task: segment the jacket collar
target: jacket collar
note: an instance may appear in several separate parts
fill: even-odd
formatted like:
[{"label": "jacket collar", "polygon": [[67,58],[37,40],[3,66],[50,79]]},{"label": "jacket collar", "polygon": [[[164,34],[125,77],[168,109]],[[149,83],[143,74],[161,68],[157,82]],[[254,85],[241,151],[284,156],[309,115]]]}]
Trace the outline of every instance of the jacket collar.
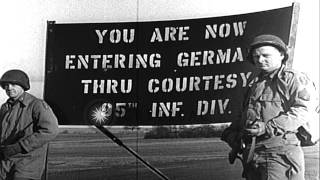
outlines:
[{"label": "jacket collar", "polygon": [[259,79],[274,79],[275,77],[279,77],[279,76],[285,67],[285,66],[283,63],[279,68],[269,73],[260,73],[259,75]]},{"label": "jacket collar", "polygon": [[12,106],[17,103],[20,103],[23,107],[27,106],[30,102],[31,98],[31,95],[29,93],[25,92],[16,100],[14,100],[10,98],[7,100],[7,103]]}]

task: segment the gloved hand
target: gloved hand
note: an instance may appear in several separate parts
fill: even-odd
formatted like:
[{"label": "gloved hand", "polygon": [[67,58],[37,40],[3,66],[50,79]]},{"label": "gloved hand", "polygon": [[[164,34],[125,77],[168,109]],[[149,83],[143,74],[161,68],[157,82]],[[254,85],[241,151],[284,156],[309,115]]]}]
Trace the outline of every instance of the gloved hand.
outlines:
[{"label": "gloved hand", "polygon": [[5,160],[6,160],[12,156],[17,154],[21,152],[22,152],[22,148],[20,144],[16,143],[15,144],[4,146],[0,146],[0,159]]},{"label": "gloved hand", "polygon": [[253,123],[253,124],[249,122],[245,130],[246,131],[248,135],[256,136],[260,136],[266,133],[266,124],[264,122],[258,121],[256,122]]}]

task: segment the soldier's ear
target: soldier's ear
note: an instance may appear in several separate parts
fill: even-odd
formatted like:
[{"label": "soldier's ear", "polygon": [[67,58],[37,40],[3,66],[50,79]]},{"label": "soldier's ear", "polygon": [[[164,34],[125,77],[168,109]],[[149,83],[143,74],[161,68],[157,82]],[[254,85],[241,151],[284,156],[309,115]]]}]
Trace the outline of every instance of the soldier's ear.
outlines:
[{"label": "soldier's ear", "polygon": [[285,60],[285,53],[283,52],[282,51],[280,55],[282,58],[282,60]]}]

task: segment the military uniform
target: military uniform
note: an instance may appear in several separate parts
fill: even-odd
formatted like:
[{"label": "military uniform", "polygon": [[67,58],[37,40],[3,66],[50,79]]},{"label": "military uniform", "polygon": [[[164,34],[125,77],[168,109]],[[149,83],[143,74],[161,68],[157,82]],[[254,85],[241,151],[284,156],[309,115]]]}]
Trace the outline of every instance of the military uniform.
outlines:
[{"label": "military uniform", "polygon": [[[311,102],[310,98],[312,89],[312,85],[309,80],[304,74],[288,69],[284,69],[283,65],[280,69],[266,75],[262,75],[258,76],[249,91],[246,100],[241,120],[236,120],[223,132],[222,139],[232,147],[239,145],[239,137],[241,136],[246,145],[243,151],[243,155],[245,163],[249,159],[248,164],[245,168],[245,178],[254,180],[263,179],[276,180],[295,179],[304,180],[304,157],[300,142],[296,135],[297,129],[307,121],[309,117],[308,107],[310,106]],[[244,133],[245,126],[248,119],[256,119],[265,123],[265,127],[266,133],[260,136],[256,137],[256,141],[253,154],[250,158],[249,152],[251,147],[252,138]]]},{"label": "military uniform", "polygon": [[[19,143],[23,150],[23,151],[5,160],[1,158],[0,171],[0,178],[5,179],[6,174],[10,172],[13,165],[16,177],[25,177],[33,179],[38,179],[40,178],[45,166],[47,147],[47,143],[54,138],[55,138],[58,132],[58,123],[56,118],[51,109],[44,101],[37,98],[26,92],[16,101],[12,103],[9,99],[5,104],[2,105],[0,112],[0,119],[1,127],[0,131],[1,135],[0,139],[1,145],[5,145]],[[17,137],[21,131],[25,132],[23,137]]]}]

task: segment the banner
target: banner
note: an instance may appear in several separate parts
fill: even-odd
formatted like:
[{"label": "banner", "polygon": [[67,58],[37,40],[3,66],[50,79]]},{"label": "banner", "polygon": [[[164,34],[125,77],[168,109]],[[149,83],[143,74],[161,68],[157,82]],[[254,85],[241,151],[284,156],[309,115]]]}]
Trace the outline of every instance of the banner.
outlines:
[{"label": "banner", "polygon": [[112,125],[168,125],[201,124],[228,122],[239,117],[244,94],[255,74],[252,66],[246,59],[248,43],[257,35],[267,33],[279,36],[287,43],[289,38],[292,13],[292,6],[260,12],[220,17],[167,21],[111,23],[60,24],[53,22],[48,22],[45,76],[45,89],[44,98],[50,104],[58,118],[60,124],[69,125],[83,125],[93,123]]}]

